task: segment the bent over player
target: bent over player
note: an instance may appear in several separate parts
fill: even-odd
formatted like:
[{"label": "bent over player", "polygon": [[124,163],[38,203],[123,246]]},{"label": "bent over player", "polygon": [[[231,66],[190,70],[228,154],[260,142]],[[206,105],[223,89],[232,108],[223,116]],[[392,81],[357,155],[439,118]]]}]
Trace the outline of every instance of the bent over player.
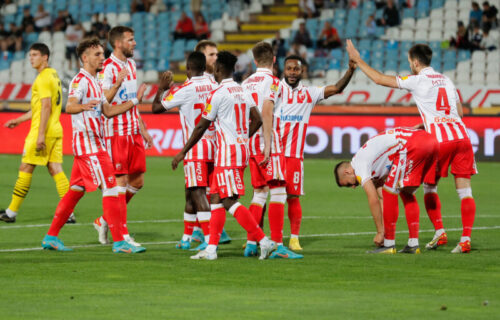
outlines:
[{"label": "bent over player", "polygon": [[[102,200],[103,212],[104,217],[108,223],[114,242],[112,251],[116,253],[136,253],[145,251],[145,248],[128,243],[124,239],[120,216],[120,207],[113,167],[102,138],[101,112],[108,117],[114,116],[125,112],[135,105],[133,101],[128,101],[120,105],[110,106],[96,78],[98,71],[102,70],[104,58],[104,49],[98,38],[90,38],[82,41],[77,48],[77,54],[83,63],[83,67],[70,83],[66,112],[71,114],[73,131],[73,146],[74,160],[70,183],[70,188],[58,205],[50,228],[41,245],[45,249],[63,251],[69,250],[58,237],[60,230],[78,202],[83,196],[85,191],[91,192],[100,187],[103,196]],[[145,87],[140,87],[136,99],[141,102]]]},{"label": "bent over player", "polygon": [[[181,240],[175,247],[186,250],[190,248],[191,237],[197,220],[202,228],[205,240],[197,249],[202,250],[208,245],[209,237],[210,205],[206,196],[206,189],[210,184],[212,177],[214,163],[213,163],[215,148],[215,129],[212,124],[206,131],[201,139],[192,149],[187,152],[184,163],[186,205],[184,215],[184,233]],[[206,67],[205,54],[196,51],[189,54],[186,65],[188,80],[180,86],[171,88],[164,97],[165,90],[169,89],[172,81],[171,73],[167,72],[162,75],[160,85],[152,106],[153,113],[158,113],[178,107],[183,135],[184,144],[186,144],[194,129],[201,119],[207,97],[212,90],[216,88],[212,81],[203,75]]]},{"label": "bent over player", "polygon": [[449,166],[455,178],[455,184],[457,193],[461,202],[461,211],[463,231],[459,242],[451,253],[468,253],[471,248],[471,235],[476,209],[475,201],[472,195],[471,182],[471,176],[477,173],[472,146],[465,125],[462,120],[463,112],[456,88],[449,78],[437,72],[430,66],[432,58],[432,50],[428,45],[422,44],[415,45],[408,51],[408,59],[413,75],[401,77],[383,75],[364,62],[350,40],[347,40],[347,49],[349,56],[371,80],[380,85],[407,90],[411,92],[422,118],[425,130],[434,136],[439,143],[439,153],[437,169],[435,173],[426,177],[424,188],[424,200],[426,209],[436,231],[432,241],[425,246],[429,249],[434,249],[447,243],[447,236],[443,227],[441,212],[441,204],[437,192],[437,183],[441,177],[447,177]]},{"label": "bent over player", "polygon": [[[15,222],[20,207],[30,188],[33,172],[36,166],[46,166],[56,185],[57,192],[61,198],[65,195],[69,187],[69,182],[62,168],[62,143],[63,131],[59,120],[62,104],[62,93],[61,82],[55,69],[49,67],[48,62],[50,55],[49,47],[42,43],[35,43],[30,47],[29,58],[31,66],[39,72],[32,86],[30,111],[15,119],[9,121],[4,125],[9,128],[15,128],[21,123],[31,119],[30,130],[26,138],[19,173],[13,192],[11,202],[7,209],[0,211],[0,220],[10,223]],[[72,213],[68,222],[75,222]]]},{"label": "bent over player", "polygon": [[[366,194],[369,205],[377,230],[374,242],[379,244],[381,234],[384,234],[383,246],[370,252],[373,253],[395,253],[395,228],[399,213],[398,198],[398,193],[403,201],[409,232],[408,245],[398,252],[405,253],[420,253],[418,240],[419,226],[419,206],[414,194],[417,189],[422,183],[426,174],[432,173],[435,169],[438,152],[438,143],[434,137],[422,130],[395,128],[383,132],[368,140],[354,156],[351,162],[341,162],[336,165],[334,172],[337,184],[342,187],[353,187],[362,186]],[[383,211],[376,189],[382,185]]]},{"label": "bent over player", "polygon": [[172,162],[172,169],[176,168],[179,162],[183,160],[188,152],[202,137],[205,131],[210,127],[211,123],[215,122],[217,151],[211,188],[212,197],[211,204],[210,236],[208,247],[190,258],[213,260],[217,259],[216,251],[226,218],[224,211],[228,210],[236,219],[240,225],[260,243],[261,252],[260,259],[265,259],[274,247],[252,216],[248,209],[239,203],[238,198],[244,194],[244,185],[243,174],[248,162],[249,153],[248,148],[248,137],[254,134],[262,123],[260,116],[253,102],[247,96],[242,87],[233,80],[232,76],[237,58],[229,52],[223,51],[218,54],[215,69],[215,78],[221,85],[208,96],[205,109],[199,122],[183,149],[174,158]]}]

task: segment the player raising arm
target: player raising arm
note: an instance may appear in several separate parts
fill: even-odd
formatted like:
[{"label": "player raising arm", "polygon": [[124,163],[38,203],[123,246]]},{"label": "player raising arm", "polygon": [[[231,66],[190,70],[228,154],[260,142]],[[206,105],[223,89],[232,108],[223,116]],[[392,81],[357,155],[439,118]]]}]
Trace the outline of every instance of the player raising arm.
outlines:
[{"label": "player raising arm", "polygon": [[[144,252],[145,248],[128,243],[124,239],[120,216],[120,206],[118,198],[118,192],[113,167],[102,138],[102,130],[101,113],[108,117],[119,115],[134,107],[134,101],[128,101],[120,105],[110,106],[96,78],[97,74],[103,67],[104,55],[104,49],[98,38],[90,38],[82,41],[77,48],[77,54],[83,63],[83,67],[71,82],[70,86],[66,112],[71,114],[73,131],[73,147],[74,159],[69,190],[58,204],[50,229],[41,244],[44,249],[63,251],[69,250],[58,237],[59,232],[76,205],[83,196],[85,191],[90,192],[100,188],[102,192],[103,215],[108,223],[114,242],[112,251],[116,253],[133,253]],[[142,85],[137,94],[137,101],[141,101],[146,87]]]},{"label": "player raising arm", "polygon": [[427,176],[424,185],[424,200],[426,209],[436,231],[432,240],[426,245],[426,249],[434,249],[447,243],[447,236],[443,227],[441,212],[441,204],[437,192],[437,183],[441,177],[447,177],[449,166],[455,178],[456,191],[461,202],[461,211],[463,228],[462,237],[451,253],[468,253],[471,248],[471,233],[476,211],[476,205],[472,193],[470,180],[472,175],[477,173],[472,146],[465,125],[462,120],[463,112],[456,88],[449,78],[437,72],[430,66],[432,58],[432,50],[428,45],[422,44],[415,45],[408,51],[408,59],[413,75],[400,77],[384,75],[372,68],[364,62],[350,40],[347,40],[347,49],[349,56],[371,80],[380,85],[408,90],[412,94],[422,118],[425,130],[433,135],[439,143],[439,153],[437,169],[435,173]]},{"label": "player raising arm", "polygon": [[248,162],[249,153],[247,144],[249,136],[253,135],[262,124],[260,116],[253,102],[246,95],[242,87],[233,80],[232,76],[237,58],[229,52],[221,51],[218,55],[215,67],[215,79],[220,83],[220,87],[210,93],[202,116],[182,151],[175,156],[172,162],[173,170],[183,160],[192,147],[196,145],[213,121],[215,123],[217,151],[215,161],[214,176],[211,187],[212,196],[209,244],[205,250],[201,251],[191,258],[212,260],[217,259],[216,250],[225,221],[225,211],[228,210],[236,219],[240,225],[260,243],[261,251],[260,259],[265,259],[274,247],[252,216],[248,209],[239,203],[238,198],[244,194],[244,187],[243,174]]}]

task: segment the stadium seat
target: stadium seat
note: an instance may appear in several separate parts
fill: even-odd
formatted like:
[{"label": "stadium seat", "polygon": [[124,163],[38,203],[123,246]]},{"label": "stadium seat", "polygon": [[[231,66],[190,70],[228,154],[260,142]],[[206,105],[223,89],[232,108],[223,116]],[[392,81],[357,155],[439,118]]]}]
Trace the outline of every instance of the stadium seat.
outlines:
[{"label": "stadium seat", "polygon": [[474,62],[480,62],[485,60],[486,59],[486,55],[484,51],[479,51],[477,50],[472,53],[472,58],[470,59]]},{"label": "stadium seat", "polygon": [[457,74],[467,74],[467,76],[470,72],[470,61],[462,61],[457,64],[457,70],[456,68]]},{"label": "stadium seat", "polygon": [[458,4],[456,0],[447,0],[444,5],[445,8],[448,9],[456,9],[458,6]]},{"label": "stadium seat", "polygon": [[126,24],[130,22],[131,18],[130,14],[128,13],[120,13],[117,18],[117,22],[120,24]]},{"label": "stadium seat", "polygon": [[414,39],[416,41],[427,41],[428,39],[428,35],[427,30],[418,30],[415,32]]},{"label": "stadium seat", "polygon": [[443,38],[443,34],[441,30],[431,30],[429,33],[428,40],[431,41],[441,41]]},{"label": "stadium seat", "polygon": [[470,59],[470,51],[466,50],[459,50],[458,53],[458,61],[465,61]]},{"label": "stadium seat", "polygon": [[446,70],[442,73],[446,76],[453,82],[455,83],[456,81],[456,72],[453,70]]},{"label": "stadium seat", "polygon": [[484,72],[474,72],[471,77],[471,82],[475,84],[483,85],[485,82],[485,76]]},{"label": "stadium seat", "polygon": [[409,30],[402,30],[400,35],[400,39],[403,41],[412,41],[414,38],[414,32],[415,31],[407,29]]},{"label": "stadium seat", "polygon": [[438,18],[441,22],[443,18],[443,9],[439,8],[441,9],[436,9],[431,11],[430,14],[431,21],[437,20]]},{"label": "stadium seat", "polygon": [[472,64],[471,68],[473,71],[474,72],[482,72],[484,73],[486,69],[486,64],[484,60],[480,61],[473,61]]},{"label": "stadium seat", "polygon": [[500,80],[499,73],[497,72],[493,72],[495,73],[488,73],[486,76],[486,84],[497,84]]},{"label": "stadium seat", "polygon": [[416,29],[419,30],[428,30],[430,26],[430,19],[426,18],[424,19],[418,19],[416,22]]}]

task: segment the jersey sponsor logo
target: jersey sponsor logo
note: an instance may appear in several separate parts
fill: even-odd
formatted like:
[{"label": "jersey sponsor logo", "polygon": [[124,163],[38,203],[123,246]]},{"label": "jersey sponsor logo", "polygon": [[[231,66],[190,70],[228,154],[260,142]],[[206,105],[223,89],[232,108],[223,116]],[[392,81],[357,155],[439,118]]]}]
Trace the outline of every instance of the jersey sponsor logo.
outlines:
[{"label": "jersey sponsor logo", "polygon": [[99,74],[98,72],[98,80],[100,81],[104,80],[104,72],[100,72]]},{"label": "jersey sponsor logo", "polygon": [[294,121],[299,122],[303,120],[303,115],[280,115],[280,120],[283,121]]},{"label": "jersey sponsor logo", "polygon": [[400,77],[402,76],[398,77],[402,80],[406,80],[410,77],[408,76],[404,76]]},{"label": "jersey sponsor logo", "polygon": [[71,85],[71,86],[73,89],[77,89],[79,86],[79,82],[73,82]]},{"label": "jersey sponsor logo", "polygon": [[206,115],[210,113],[212,109],[212,105],[209,103],[207,103],[204,111],[203,114]]},{"label": "jersey sponsor logo", "polygon": [[272,91],[276,93],[278,90],[278,85],[274,83],[273,83],[270,88],[271,90]]},{"label": "jersey sponsor logo", "polygon": [[118,94],[120,99],[123,101],[132,100],[130,99],[136,98],[137,94],[135,92],[129,93],[127,93],[127,91],[124,87]]}]

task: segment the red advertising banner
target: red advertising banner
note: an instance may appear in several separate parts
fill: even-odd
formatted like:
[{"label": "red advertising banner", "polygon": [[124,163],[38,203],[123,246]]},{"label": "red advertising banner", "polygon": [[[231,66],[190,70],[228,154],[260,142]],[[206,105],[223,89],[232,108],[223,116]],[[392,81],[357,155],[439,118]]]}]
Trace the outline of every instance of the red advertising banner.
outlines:
[{"label": "red advertising banner", "polygon": [[[349,158],[361,147],[368,138],[385,129],[400,126],[411,127],[421,122],[420,116],[403,116],[371,115],[322,115],[312,114],[310,120],[304,149],[305,157],[326,157]],[[147,156],[171,156],[177,153],[183,146],[182,132],[178,114],[142,114],[143,118],[153,139],[153,147],[147,151]],[[484,116],[469,116],[464,118],[477,160],[500,161],[500,117]],[[22,113],[0,113],[0,153],[21,154],[23,149],[24,140],[29,130],[29,122],[24,123],[13,129],[4,128],[3,124],[10,119],[18,117]],[[71,119],[69,114],[62,114],[61,119],[64,131],[64,154],[71,154]]]}]

